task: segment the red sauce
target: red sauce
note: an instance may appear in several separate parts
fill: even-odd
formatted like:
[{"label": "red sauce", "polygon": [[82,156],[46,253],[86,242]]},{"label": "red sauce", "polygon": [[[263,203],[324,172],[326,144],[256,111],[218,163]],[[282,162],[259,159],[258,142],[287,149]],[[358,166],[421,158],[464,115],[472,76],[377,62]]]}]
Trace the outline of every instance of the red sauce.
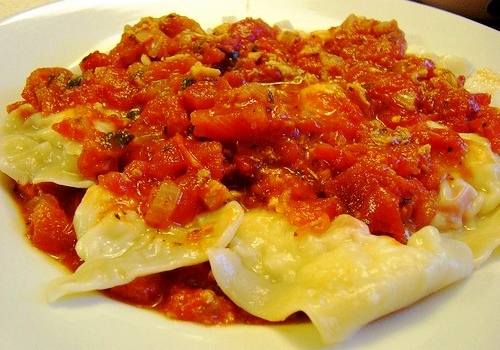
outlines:
[{"label": "red sauce", "polygon": [[[489,106],[489,95],[468,93],[463,87],[464,79],[435,68],[430,60],[407,55],[404,35],[395,22],[383,22],[351,17],[340,26],[304,37],[294,33],[284,33],[260,20],[248,19],[215,29],[213,36],[205,34],[194,20],[170,14],[160,19],[144,19],[137,25],[126,29],[119,44],[108,53],[93,52],[82,60],[80,76],[62,68],[43,68],[35,70],[28,78],[22,97],[37,110],[48,114],[75,107],[77,117],[52,126],[57,132],[84,145],[78,161],[79,170],[86,178],[94,180],[119,196],[132,197],[138,204],[137,209],[151,226],[165,229],[174,224],[185,224],[201,212],[219,207],[227,201],[229,190],[237,192],[239,201],[247,208],[264,207],[284,213],[298,228],[298,234],[309,231],[321,234],[340,213],[348,213],[367,223],[373,234],[389,235],[404,244],[412,232],[428,224],[434,215],[438,186],[449,170],[462,161],[467,147],[457,132],[475,132],[488,138],[495,152],[500,151],[500,111]],[[143,277],[127,285],[113,288],[106,292],[110,296],[139,306],[153,308],[174,318],[209,324],[261,322],[235,306],[218,288],[206,264]],[[74,252],[75,236],[71,223],[74,210],[82,195],[82,191],[48,184],[23,186],[18,189],[26,214],[29,236],[34,246],[59,259],[73,270],[81,263]],[[176,187],[182,192],[175,206],[166,208],[155,204],[155,197],[164,182]],[[116,130],[107,134],[94,126],[96,121],[112,123]],[[220,76],[195,68],[196,61],[221,72]],[[210,187],[215,181],[227,190],[214,196]],[[429,128],[428,120],[448,125],[449,129]],[[323,87],[308,93],[306,87],[323,82]],[[101,106],[117,111],[111,115],[102,113]],[[207,169],[209,174],[200,178],[199,171]]]}]

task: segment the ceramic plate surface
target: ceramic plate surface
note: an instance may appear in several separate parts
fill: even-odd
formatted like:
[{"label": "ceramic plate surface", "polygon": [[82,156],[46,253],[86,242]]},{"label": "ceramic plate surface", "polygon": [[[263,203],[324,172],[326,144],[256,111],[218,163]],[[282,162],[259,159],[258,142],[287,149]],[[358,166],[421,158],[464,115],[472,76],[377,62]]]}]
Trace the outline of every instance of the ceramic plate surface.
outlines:
[{"label": "ceramic plate surface", "polygon": [[[457,16],[404,0],[329,0],[230,0],[144,0],[138,1],[116,0],[66,0],[23,13],[0,22],[0,113],[5,113],[5,106],[19,99],[26,78],[35,68],[45,66],[75,67],[82,58],[95,49],[105,51],[118,41],[124,25],[136,23],[142,16],[160,16],[174,12],[191,17],[207,28],[217,25],[226,17],[260,17],[272,24],[288,19],[296,29],[313,30],[338,25],[351,13],[382,20],[397,19],[410,45],[440,54],[450,54],[466,58],[477,67],[487,67],[500,74],[500,33]],[[118,303],[96,294],[66,300],[50,305],[44,300],[45,283],[65,272],[59,266],[31,248],[23,235],[24,225],[9,193],[12,184],[4,176],[0,176],[0,349],[168,349],[319,349],[323,346],[315,329],[310,325],[268,327],[250,326],[206,327],[188,323],[172,321],[154,313]],[[500,317],[500,252],[498,248],[493,256],[470,278],[422,300],[414,305],[370,324],[335,349],[494,349],[500,342]]]}]

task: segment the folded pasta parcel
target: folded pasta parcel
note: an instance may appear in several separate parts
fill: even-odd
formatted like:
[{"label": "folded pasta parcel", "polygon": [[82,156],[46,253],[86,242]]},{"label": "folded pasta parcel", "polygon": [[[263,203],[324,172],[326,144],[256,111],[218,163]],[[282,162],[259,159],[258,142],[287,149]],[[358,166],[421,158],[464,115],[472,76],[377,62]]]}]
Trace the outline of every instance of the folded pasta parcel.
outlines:
[{"label": "folded pasta parcel", "polygon": [[77,70],[40,67],[28,76],[21,101],[9,105],[0,125],[0,170],[14,180],[13,193],[19,199],[31,244],[68,267],[69,273],[47,284],[49,302],[97,290],[126,303],[156,310],[172,318],[207,324],[270,324],[312,321],[327,345],[344,341],[366,324],[467,277],[489,257],[500,241],[500,110],[490,102],[500,91],[498,74],[483,69],[468,76],[456,74],[438,61],[408,53],[405,36],[395,21],[384,22],[351,15],[341,25],[308,33],[270,25],[260,19],[246,18],[205,30],[194,20],[175,13],[158,18],[147,17],[125,28],[120,41],[108,52],[86,52]]}]

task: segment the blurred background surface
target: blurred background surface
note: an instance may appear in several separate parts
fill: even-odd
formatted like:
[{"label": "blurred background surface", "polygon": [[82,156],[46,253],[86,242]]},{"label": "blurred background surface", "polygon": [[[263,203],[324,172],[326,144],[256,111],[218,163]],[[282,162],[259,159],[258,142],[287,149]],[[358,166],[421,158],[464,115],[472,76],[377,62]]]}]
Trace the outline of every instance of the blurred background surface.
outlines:
[{"label": "blurred background surface", "polygon": [[[478,22],[500,31],[500,0],[400,0],[403,1],[412,1],[435,7],[470,18]],[[20,12],[30,9],[53,2],[58,0],[0,0],[0,20]]]}]

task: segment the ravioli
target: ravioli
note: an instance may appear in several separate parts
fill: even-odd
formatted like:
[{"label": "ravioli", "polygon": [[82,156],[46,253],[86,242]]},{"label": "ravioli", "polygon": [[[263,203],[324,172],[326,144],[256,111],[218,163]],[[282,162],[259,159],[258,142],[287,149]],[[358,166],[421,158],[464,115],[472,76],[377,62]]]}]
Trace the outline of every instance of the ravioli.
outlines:
[{"label": "ravioli", "polygon": [[208,253],[213,273],[220,287],[235,303],[249,312],[270,321],[279,321],[298,311],[305,312],[317,328],[326,344],[331,344],[344,340],[364,325],[381,316],[402,308],[432,293],[469,275],[473,268],[473,259],[470,249],[461,242],[441,238],[437,229],[429,226],[413,234],[406,246],[387,236],[372,236],[364,223],[348,215],[341,215],[334,220],[327,232],[321,235],[297,235],[294,226],[290,225],[282,215],[262,210],[248,212],[228,248],[211,248]]},{"label": "ravioli", "polygon": [[443,233],[443,237],[450,237],[459,241],[463,242],[469,246],[473,254],[475,267],[477,268],[485,261],[489,258],[492,253],[500,244],[500,237],[499,233],[500,227],[500,210],[498,209],[492,213],[484,217],[480,220],[478,220],[476,226],[472,229],[468,229],[450,234]]},{"label": "ravioli", "polygon": [[243,217],[243,210],[237,202],[230,202],[220,209],[198,216],[194,221],[183,227],[172,227],[165,232],[148,226],[138,214],[101,186],[96,185],[88,189],[85,196],[75,214],[74,224],[78,239],[76,250],[84,262],[73,274],[56,279],[49,284],[47,294],[49,300],[54,301],[66,295],[95,290],[100,290],[128,283],[137,277],[200,263],[207,260],[206,249],[226,246],[231,239]]},{"label": "ravioli", "polygon": [[65,119],[74,117],[74,110],[70,109],[59,113],[48,115],[41,113],[33,113],[26,119],[22,118],[23,113],[30,113],[30,105],[24,105],[4,118],[0,127],[0,170],[21,184],[32,183],[52,182],[61,185],[78,188],[86,188],[92,185],[93,181],[84,178],[78,169],[77,162],[78,157],[82,151],[82,147],[80,143],[69,140],[52,129],[52,125]]},{"label": "ravioli", "polygon": [[491,149],[487,140],[475,134],[461,134],[462,138],[467,142],[468,152],[462,164],[462,172],[469,173],[465,178],[457,172],[440,184],[439,200],[437,205],[438,211],[431,224],[439,229],[441,233],[464,242],[471,248],[474,256],[475,266],[477,267],[489,257],[494,249],[500,245],[499,225],[500,211],[500,158]]},{"label": "ravioli", "polygon": [[467,181],[474,187],[480,191],[484,197],[484,202],[480,210],[477,214],[477,217],[481,217],[492,212],[500,203],[500,157],[494,153],[492,151],[487,140],[475,134],[461,134],[461,137],[468,143],[468,152],[464,161],[463,167],[470,172],[470,176],[467,177]]},{"label": "ravioli", "polygon": [[469,148],[460,170],[441,183],[437,214],[432,223],[413,234],[405,246],[388,237],[372,235],[365,223],[348,215],[341,215],[334,220],[327,232],[321,235],[299,233],[281,214],[262,210],[254,210],[246,213],[243,222],[227,248],[209,249],[208,253],[213,273],[219,286],[235,303],[250,313],[271,321],[280,321],[299,311],[305,312],[317,328],[324,341],[329,344],[344,341],[361,327],[375,319],[404,307],[467,276],[485,260],[500,243],[498,232],[500,194],[500,160],[492,151],[487,140],[475,134],[461,134]]}]

